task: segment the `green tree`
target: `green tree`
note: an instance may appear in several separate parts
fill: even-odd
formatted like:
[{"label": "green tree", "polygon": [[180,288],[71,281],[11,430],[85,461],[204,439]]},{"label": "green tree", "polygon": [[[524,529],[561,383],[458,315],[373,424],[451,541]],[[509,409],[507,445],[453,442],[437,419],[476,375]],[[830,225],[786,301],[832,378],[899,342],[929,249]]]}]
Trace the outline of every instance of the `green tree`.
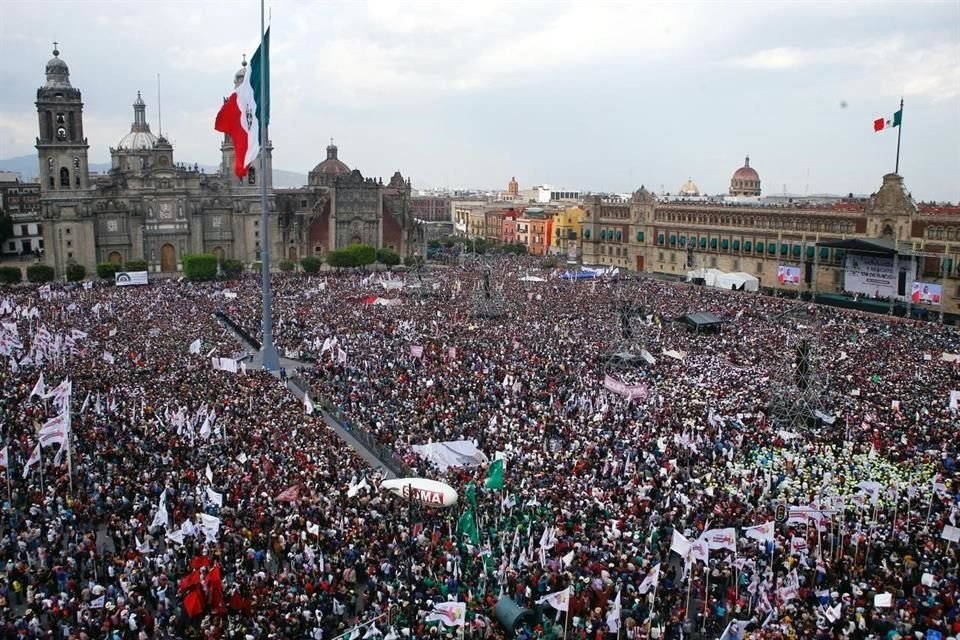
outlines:
[{"label": "green tree", "polygon": [[327,262],[331,267],[339,269],[352,266],[350,256],[343,250],[336,250],[328,252],[327,256]]},{"label": "green tree", "polygon": [[83,280],[86,275],[86,270],[84,266],[76,263],[67,264],[66,271],[66,276],[68,281],[73,282],[77,282]]},{"label": "green tree", "polygon": [[243,271],[243,264],[240,260],[234,259],[225,259],[221,265],[221,269],[224,276],[228,278],[235,278],[240,276]]},{"label": "green tree", "polygon": [[354,244],[342,249],[349,257],[350,267],[359,267],[373,264],[376,260],[377,254],[375,248],[369,245],[359,244]]},{"label": "green tree", "polygon": [[115,274],[118,271],[122,270],[121,265],[110,262],[106,262],[97,264],[97,274],[101,279],[110,280],[114,280]]},{"label": "green tree", "polygon": [[16,284],[21,282],[23,275],[21,270],[19,267],[9,266],[2,266],[0,269],[0,284]]},{"label": "green tree", "polygon": [[130,272],[143,271],[148,271],[148,266],[146,260],[139,259],[137,260],[131,260],[126,262],[121,270]]},{"label": "green tree", "polygon": [[296,265],[293,261],[289,260],[281,260],[278,265],[280,271],[285,272],[290,272],[294,270]]},{"label": "green tree", "polygon": [[53,267],[45,264],[33,264],[27,267],[27,278],[30,283],[44,283],[54,281],[55,273]]},{"label": "green tree", "polygon": [[319,257],[311,256],[305,256],[300,262],[303,271],[308,274],[315,274],[319,272],[322,262]]},{"label": "green tree", "polygon": [[395,266],[401,263],[401,258],[397,252],[387,248],[382,248],[377,250],[376,255],[376,262],[389,266]]},{"label": "green tree", "polygon": [[215,279],[217,275],[217,266],[218,262],[217,257],[211,254],[194,254],[183,257],[183,268],[185,277],[189,280],[202,281]]}]

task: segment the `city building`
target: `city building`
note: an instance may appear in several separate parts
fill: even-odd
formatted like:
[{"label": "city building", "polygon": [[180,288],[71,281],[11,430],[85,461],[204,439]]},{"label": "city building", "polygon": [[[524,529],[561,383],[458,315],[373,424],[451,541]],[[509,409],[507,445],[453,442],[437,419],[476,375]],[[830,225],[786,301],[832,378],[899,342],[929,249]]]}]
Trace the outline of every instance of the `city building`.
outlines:
[{"label": "city building", "polygon": [[749,156],[746,156],[744,166],[736,170],[733,175],[730,182],[729,196],[761,197],[761,184],[759,176],[756,170],[750,167]]},{"label": "city building", "polygon": [[19,174],[8,172],[0,172],[0,211],[10,216],[13,222],[13,234],[0,248],[1,255],[12,256],[26,255],[43,252],[42,224],[38,222],[40,209],[40,183],[21,181]]},{"label": "city building", "polygon": [[[864,201],[853,197],[828,204],[767,204],[762,201],[727,203],[720,201],[700,202],[660,201],[643,186],[627,202],[592,195],[584,199],[583,263],[680,276],[693,269],[712,268],[730,272],[746,272],[760,279],[762,286],[797,292],[799,286],[778,282],[778,270],[782,267],[801,269],[803,287],[833,293],[843,291],[847,249],[835,244],[857,241],[887,248],[888,255],[894,255],[901,275],[900,290],[911,273],[920,281],[936,283],[943,288],[943,311],[954,314],[960,311],[960,208],[952,206],[917,205],[905,188],[901,175],[887,174],[879,191]],[[741,178],[759,186],[759,180],[738,172]]]},{"label": "city building", "polygon": [[[129,130],[110,151],[112,168],[104,175],[92,175],[88,168],[88,141],[84,134],[82,92],[71,85],[68,67],[56,49],[46,66],[46,83],[37,90],[39,186],[39,223],[46,260],[62,275],[67,265],[76,262],[92,273],[99,262],[123,263],[135,259],[147,260],[149,271],[171,273],[182,270],[183,255],[209,252],[221,258],[235,258],[249,264],[261,259],[261,208],[259,179],[266,179],[270,217],[271,255],[277,260],[324,252],[357,241],[404,250],[418,238],[409,205],[410,184],[397,173],[387,186],[352,171],[336,158],[336,146],[327,147],[328,158],[310,173],[310,184],[300,189],[275,191],[272,187],[272,144],[265,144],[266,176],[259,176],[259,163],[253,164],[244,180],[234,177],[234,149],[229,137],[222,138],[220,171],[215,174],[175,162],[173,147],[160,131],[155,135],[146,119],[146,106],[139,93],[133,104],[133,121]],[[234,76],[235,87],[243,80],[247,63]]]},{"label": "city building", "polygon": [[553,217],[553,232],[549,253],[561,255],[576,256],[578,249],[578,243],[582,235],[583,207],[573,206],[557,211]]},{"label": "city building", "polygon": [[451,221],[451,198],[447,196],[441,196],[430,195],[426,196],[411,196],[412,211],[415,219],[427,222],[447,222]]},{"label": "city building", "polygon": [[512,177],[508,184],[507,194],[514,198],[518,198],[520,194],[519,191],[519,185],[515,177]]},{"label": "city building", "polygon": [[549,252],[551,244],[553,221],[553,216],[544,209],[539,207],[527,207],[517,219],[517,242],[525,244],[530,255],[543,256]]},{"label": "city building", "polygon": [[549,185],[539,185],[521,191],[521,198],[524,202],[535,204],[546,204],[563,201],[576,202],[580,200],[582,196],[579,191],[569,190],[562,190],[554,188]]}]

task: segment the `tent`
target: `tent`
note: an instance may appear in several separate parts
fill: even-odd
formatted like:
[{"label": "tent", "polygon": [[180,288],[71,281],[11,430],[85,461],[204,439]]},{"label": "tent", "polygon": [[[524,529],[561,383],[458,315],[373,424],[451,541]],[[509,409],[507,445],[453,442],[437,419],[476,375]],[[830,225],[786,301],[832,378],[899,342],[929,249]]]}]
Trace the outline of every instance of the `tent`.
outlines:
[{"label": "tent", "polygon": [[692,312],[679,317],[677,321],[685,324],[691,330],[697,333],[719,332],[722,324],[722,320],[714,314],[707,312]]},{"label": "tent", "polygon": [[708,268],[691,271],[687,273],[687,281],[690,282],[702,279],[706,286],[730,290],[734,289],[754,292],[759,290],[759,280],[750,274],[743,272],[724,272],[720,270],[711,268]]},{"label": "tent", "polygon": [[528,282],[543,282],[547,281],[543,278],[535,276],[527,275],[518,279],[521,281]]}]

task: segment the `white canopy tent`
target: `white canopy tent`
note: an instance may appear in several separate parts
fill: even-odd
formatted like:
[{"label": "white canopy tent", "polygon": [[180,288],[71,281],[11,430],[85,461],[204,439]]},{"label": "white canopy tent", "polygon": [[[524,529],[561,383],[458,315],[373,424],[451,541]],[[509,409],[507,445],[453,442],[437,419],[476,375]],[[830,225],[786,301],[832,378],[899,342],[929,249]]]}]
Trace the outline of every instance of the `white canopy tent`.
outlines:
[{"label": "white canopy tent", "polygon": [[750,274],[743,272],[724,272],[720,270],[711,268],[707,268],[687,272],[687,279],[688,282],[698,278],[702,278],[707,286],[729,290],[734,289],[740,289],[742,285],[744,291],[755,292],[759,290],[759,280]]}]

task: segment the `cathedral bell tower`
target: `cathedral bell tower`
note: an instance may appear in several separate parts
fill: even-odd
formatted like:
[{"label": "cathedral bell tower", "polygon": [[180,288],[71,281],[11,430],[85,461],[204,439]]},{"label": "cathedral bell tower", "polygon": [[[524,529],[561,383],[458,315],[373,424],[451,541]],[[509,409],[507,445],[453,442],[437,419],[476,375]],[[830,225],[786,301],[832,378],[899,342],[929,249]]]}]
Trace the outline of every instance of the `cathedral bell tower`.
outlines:
[{"label": "cathedral bell tower", "polygon": [[39,136],[35,142],[38,155],[41,192],[46,193],[81,190],[87,190],[89,183],[87,152],[89,146],[83,134],[83,123],[82,119],[83,105],[80,91],[70,85],[68,65],[61,58],[54,42],[53,58],[46,63],[46,84],[38,89],[36,105],[39,119]]}]

